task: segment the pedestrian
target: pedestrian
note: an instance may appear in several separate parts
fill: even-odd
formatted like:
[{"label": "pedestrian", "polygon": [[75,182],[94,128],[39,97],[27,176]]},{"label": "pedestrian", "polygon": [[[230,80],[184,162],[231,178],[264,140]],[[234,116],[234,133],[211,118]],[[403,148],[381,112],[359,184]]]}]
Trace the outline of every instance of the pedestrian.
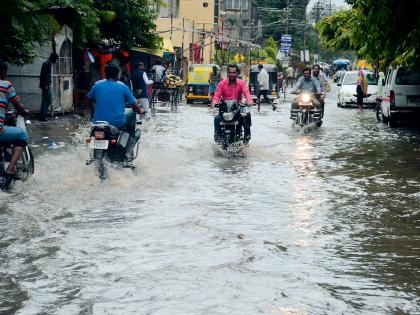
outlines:
[{"label": "pedestrian", "polygon": [[148,86],[153,84],[153,81],[149,79],[145,70],[145,66],[143,62],[138,62],[136,65],[136,69],[133,75],[132,80],[135,99],[139,99],[140,106],[144,109],[145,113],[145,117],[148,121],[151,117],[151,113],[149,105],[148,92]]},{"label": "pedestrian", "polygon": [[385,84],[385,76],[383,71],[379,72],[378,81],[377,97],[378,97],[382,99],[383,97],[383,93],[384,89],[383,88]]},{"label": "pedestrian", "polygon": [[284,92],[284,88],[285,90],[284,84],[283,86],[285,79],[285,77],[283,72],[279,72],[277,76],[277,82],[278,90],[282,92],[283,94]]},{"label": "pedestrian", "polygon": [[269,76],[267,70],[263,67],[262,63],[258,65],[259,73],[257,79],[259,86],[258,94],[257,95],[258,111],[260,111],[261,96],[265,97],[264,98],[264,102],[271,103],[274,111],[277,107],[272,103],[268,97],[268,93],[270,89],[269,80]]},{"label": "pedestrian", "polygon": [[293,89],[294,79],[294,71],[293,67],[289,66],[286,70],[286,88],[290,85]]},{"label": "pedestrian", "polygon": [[359,68],[358,75],[356,90],[357,96],[357,103],[359,110],[359,112],[363,112],[363,98],[366,96],[367,92],[367,81],[364,75],[363,69]]},{"label": "pedestrian", "polygon": [[40,75],[40,82],[39,86],[42,91],[42,99],[40,112],[39,119],[41,121],[47,121],[48,110],[51,104],[52,99],[51,92],[51,85],[52,81],[51,70],[51,65],[56,63],[58,59],[58,55],[54,52],[49,55],[49,57],[42,65]]},{"label": "pedestrian", "polygon": [[154,82],[157,83],[162,83],[165,81],[166,77],[166,69],[162,64],[162,63],[161,59],[158,59],[155,64],[152,68],[152,72],[154,72]]},{"label": "pedestrian", "polygon": [[209,85],[210,83],[208,95],[210,101],[211,101],[213,97],[216,90],[217,85],[221,80],[221,76],[217,66],[215,65],[213,65],[212,70],[211,74],[210,72]]}]

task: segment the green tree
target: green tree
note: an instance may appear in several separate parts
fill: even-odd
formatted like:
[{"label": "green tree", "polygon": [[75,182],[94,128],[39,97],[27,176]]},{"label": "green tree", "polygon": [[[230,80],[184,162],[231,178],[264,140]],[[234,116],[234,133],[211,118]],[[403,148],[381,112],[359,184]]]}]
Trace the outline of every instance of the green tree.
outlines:
[{"label": "green tree", "polygon": [[0,58],[5,61],[16,64],[23,64],[29,62],[33,59],[35,47],[36,43],[44,43],[52,39],[54,33],[59,30],[59,26],[55,19],[49,14],[40,11],[44,5],[43,1],[9,0],[2,0],[1,9],[0,29],[2,30],[0,38]]},{"label": "green tree", "polygon": [[340,11],[336,15],[322,19],[317,25],[324,46],[334,49],[351,50],[356,51],[359,56],[370,61],[385,67],[391,64],[399,64],[420,65],[420,21],[419,14],[420,0],[413,1],[409,4],[405,2],[394,0],[385,0],[369,1],[355,0],[350,2],[354,5],[351,9],[344,11]]},{"label": "green tree", "polygon": [[101,19],[99,24],[102,38],[107,39],[112,42],[116,43],[123,48],[130,48],[134,46],[139,46],[143,47],[156,48],[161,45],[161,38],[152,32],[157,28],[153,21],[157,18],[157,13],[151,10],[149,6],[148,0],[127,0],[123,1],[119,0],[94,0],[95,6]]},{"label": "green tree", "polygon": [[262,48],[258,48],[252,49],[251,54],[251,59],[254,60],[265,60],[267,63],[272,64],[276,64],[276,56],[278,51],[277,42],[271,37],[269,37],[265,42],[263,47]]},{"label": "green tree", "polygon": [[77,47],[81,48],[87,45],[97,45],[103,40],[124,48],[129,48],[135,46],[140,46],[152,48],[157,48],[162,44],[159,36],[153,33],[155,29],[154,19],[156,18],[156,12],[152,11],[148,4],[148,0],[49,0],[3,0],[1,7],[2,18],[0,22],[2,33],[0,37],[0,58],[14,64],[30,63],[33,59],[35,54],[35,48],[38,43],[42,44],[53,41],[54,35],[60,30],[59,19],[54,13],[54,8],[63,8],[73,13],[69,25],[74,31],[74,42]]}]

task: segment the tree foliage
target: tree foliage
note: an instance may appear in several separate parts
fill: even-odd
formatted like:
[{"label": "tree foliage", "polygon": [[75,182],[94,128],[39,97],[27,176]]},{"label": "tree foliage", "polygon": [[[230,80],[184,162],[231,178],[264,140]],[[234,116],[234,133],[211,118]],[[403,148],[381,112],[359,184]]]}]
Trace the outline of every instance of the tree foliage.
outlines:
[{"label": "tree foliage", "polygon": [[269,37],[265,42],[263,48],[256,48],[251,51],[251,59],[256,60],[265,60],[267,63],[272,64],[276,64],[276,57],[278,50],[277,46],[277,42],[271,37]]},{"label": "tree foliage", "polygon": [[399,64],[420,65],[420,16],[419,12],[420,4],[420,0],[415,0],[410,3],[394,0],[352,0],[353,7],[348,10],[339,12],[333,16],[322,19],[317,25],[323,43],[326,47],[334,49],[352,50],[356,51],[359,56],[372,62],[381,64],[385,67],[391,64]]},{"label": "tree foliage", "polygon": [[129,48],[133,46],[140,46],[152,48],[157,48],[162,44],[159,36],[153,33],[155,29],[154,19],[156,18],[156,12],[152,11],[148,4],[148,0],[127,0],[123,1],[117,0],[3,0],[0,11],[2,16],[0,23],[2,34],[0,38],[0,58],[11,63],[18,64],[28,63],[33,60],[37,43],[52,42],[54,35],[61,29],[60,20],[54,12],[54,8],[60,8],[67,9],[73,13],[69,25],[74,31],[74,46],[81,48],[87,45],[97,45],[102,41],[117,45],[123,48]]}]

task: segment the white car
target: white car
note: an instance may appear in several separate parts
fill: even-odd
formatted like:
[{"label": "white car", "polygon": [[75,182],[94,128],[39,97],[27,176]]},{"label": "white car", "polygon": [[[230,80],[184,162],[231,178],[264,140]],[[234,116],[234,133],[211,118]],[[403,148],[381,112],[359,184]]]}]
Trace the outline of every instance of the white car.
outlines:
[{"label": "white car", "polygon": [[398,120],[402,120],[411,119],[418,120],[420,116],[420,70],[416,69],[411,70],[400,66],[396,67],[398,68],[388,70],[386,81],[383,91],[383,100],[381,106],[383,123],[389,123],[390,127],[396,127]]},{"label": "white car", "polygon": [[[356,90],[358,77],[358,71],[347,71],[337,84],[338,88],[337,99],[337,107],[344,107],[357,105],[357,94]],[[368,83],[367,96],[363,100],[363,105],[375,107],[377,94],[377,81],[373,72],[363,70]]]}]

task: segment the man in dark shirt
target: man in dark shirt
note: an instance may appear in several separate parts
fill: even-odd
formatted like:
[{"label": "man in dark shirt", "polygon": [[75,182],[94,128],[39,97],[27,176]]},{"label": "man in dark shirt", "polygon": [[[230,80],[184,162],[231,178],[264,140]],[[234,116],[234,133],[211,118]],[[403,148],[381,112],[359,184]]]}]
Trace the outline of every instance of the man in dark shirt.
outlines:
[{"label": "man in dark shirt", "polygon": [[51,101],[51,85],[52,81],[51,72],[51,64],[53,64],[58,60],[58,55],[54,52],[50,54],[49,59],[42,64],[40,76],[40,87],[42,91],[42,100],[40,114],[40,121],[47,121],[48,108],[50,107]]},{"label": "man in dark shirt", "polygon": [[145,118],[148,120],[151,116],[149,105],[148,94],[148,85],[153,84],[153,81],[148,78],[144,68],[144,63],[139,61],[136,65],[136,70],[133,76],[133,89],[134,95],[139,101],[141,106],[145,112]]}]

